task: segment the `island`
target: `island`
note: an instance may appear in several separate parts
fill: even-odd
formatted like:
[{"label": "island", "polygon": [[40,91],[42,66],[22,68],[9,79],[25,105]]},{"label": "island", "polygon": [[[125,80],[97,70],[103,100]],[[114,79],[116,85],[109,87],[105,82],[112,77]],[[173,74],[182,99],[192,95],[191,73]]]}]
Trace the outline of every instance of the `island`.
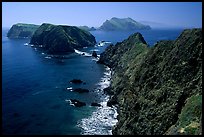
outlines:
[{"label": "island", "polygon": [[7,37],[10,38],[28,38],[32,37],[32,36],[34,33],[39,27],[39,25],[32,24],[18,23],[16,24],[14,24],[10,29],[7,34]]},{"label": "island", "polygon": [[109,20],[106,20],[98,29],[98,30],[109,31],[125,31],[140,30],[148,30],[152,28],[148,25],[145,25],[138,22],[129,17],[127,18],[118,18],[114,17]]},{"label": "island", "polygon": [[78,28],[88,31],[93,31],[97,30],[97,29],[93,27],[83,26],[77,26]]},{"label": "island", "polygon": [[111,80],[111,84],[105,93],[111,93],[111,97],[106,106],[116,106],[119,115],[117,116],[118,122],[114,127],[112,131],[113,135],[202,135],[202,29],[197,29],[187,29],[183,31],[177,39],[172,41],[168,40],[158,41],[153,47],[149,47],[140,33],[134,33],[125,40],[114,45],[110,45],[100,56],[98,63],[104,64],[111,68],[112,72]]},{"label": "island", "polygon": [[94,46],[96,43],[95,37],[89,32],[78,28],[79,27],[73,26],[60,25],[56,25],[45,23],[43,23],[35,32],[31,38],[30,43],[31,44],[38,48],[42,48],[46,52],[49,54],[61,54],[72,53],[76,51],[73,49],[79,49],[85,47]]}]

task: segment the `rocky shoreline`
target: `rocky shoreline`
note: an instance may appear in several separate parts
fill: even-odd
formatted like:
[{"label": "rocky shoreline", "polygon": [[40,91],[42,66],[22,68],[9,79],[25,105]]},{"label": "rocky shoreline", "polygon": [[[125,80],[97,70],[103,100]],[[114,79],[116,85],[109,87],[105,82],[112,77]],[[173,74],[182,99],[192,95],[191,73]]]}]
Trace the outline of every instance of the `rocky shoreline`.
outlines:
[{"label": "rocky shoreline", "polygon": [[98,62],[110,67],[113,71],[111,82],[108,92],[113,94],[108,104],[111,106],[117,104],[118,112],[118,121],[113,130],[113,135],[160,135],[164,134],[173,135],[195,135],[202,134],[202,88],[202,29],[192,29],[190,30],[184,30],[176,40],[172,41],[160,41],[151,48],[149,48],[144,39],[140,33],[136,33],[132,35],[127,39],[120,43],[110,46],[101,54]]}]

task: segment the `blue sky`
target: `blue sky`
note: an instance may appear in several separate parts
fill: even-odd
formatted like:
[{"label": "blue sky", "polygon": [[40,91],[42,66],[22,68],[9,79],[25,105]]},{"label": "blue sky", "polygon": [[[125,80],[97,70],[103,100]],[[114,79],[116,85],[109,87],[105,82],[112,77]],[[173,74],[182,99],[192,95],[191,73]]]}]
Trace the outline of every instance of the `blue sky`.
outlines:
[{"label": "blue sky", "polygon": [[183,27],[202,27],[202,2],[2,2],[2,27],[10,27],[16,23],[24,23],[41,24],[45,22],[55,24],[62,24],[78,26],[83,25],[98,27],[101,26],[104,21],[113,17],[123,18],[130,17],[137,21],[148,21],[166,24],[169,25]]}]

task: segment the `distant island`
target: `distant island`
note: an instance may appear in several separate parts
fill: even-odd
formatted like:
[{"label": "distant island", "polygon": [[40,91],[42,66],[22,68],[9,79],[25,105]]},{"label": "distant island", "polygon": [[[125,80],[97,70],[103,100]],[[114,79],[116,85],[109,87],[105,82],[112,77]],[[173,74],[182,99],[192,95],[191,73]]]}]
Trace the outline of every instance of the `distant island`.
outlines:
[{"label": "distant island", "polygon": [[89,32],[78,28],[79,27],[74,26],[56,25],[45,23],[43,23],[35,32],[33,36],[31,37],[30,44],[36,45],[34,46],[37,47],[45,49],[47,53],[52,54],[61,54],[69,52],[75,52],[74,48],[75,49],[77,49],[85,47],[94,46],[96,43],[95,37]]},{"label": "distant island", "polygon": [[140,23],[136,21],[131,18],[127,17],[129,18],[118,18],[114,17],[109,20],[107,20],[97,29],[101,30],[106,31],[124,31],[139,30],[148,30],[152,28],[148,25],[145,25]]},{"label": "distant island", "polygon": [[37,29],[38,29],[40,25],[30,24],[20,23],[16,23],[18,24],[14,24],[8,32],[7,35],[8,38],[28,38],[32,37],[32,36]]},{"label": "distant island", "polygon": [[97,29],[93,27],[83,26],[77,26],[78,28],[88,31],[93,31],[97,30]]},{"label": "distant island", "polygon": [[[148,25],[147,24],[145,25],[136,21],[131,18],[118,18],[114,17],[109,20],[106,20],[101,26],[97,28],[93,27],[89,27],[85,25],[83,26],[76,26],[80,29],[87,31],[94,31],[98,30],[107,31],[124,31],[141,30],[148,30],[152,28]],[[36,30],[41,26],[39,25],[31,24],[21,23],[17,23],[12,26],[8,32],[7,35],[8,38],[31,38]]]}]

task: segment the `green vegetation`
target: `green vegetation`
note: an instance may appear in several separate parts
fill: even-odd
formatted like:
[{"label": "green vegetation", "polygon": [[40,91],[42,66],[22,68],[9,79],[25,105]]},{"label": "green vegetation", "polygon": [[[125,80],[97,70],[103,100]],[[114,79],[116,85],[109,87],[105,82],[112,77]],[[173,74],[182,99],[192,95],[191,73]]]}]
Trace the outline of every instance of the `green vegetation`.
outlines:
[{"label": "green vegetation", "polygon": [[185,105],[182,109],[181,114],[180,113],[179,118],[176,124],[171,127],[167,132],[166,134],[172,134],[189,135],[197,135],[201,133],[202,128],[201,124],[202,120],[201,121],[202,115],[202,95],[197,94],[190,97],[185,101],[187,101]]},{"label": "green vegetation", "polygon": [[159,42],[151,48],[148,47],[141,34],[137,33],[132,35],[127,39],[120,43],[108,47],[100,56],[99,63],[102,63],[112,68],[113,72],[110,89],[113,95],[108,103],[115,102],[118,104],[118,113],[119,113],[117,125],[113,128],[113,134],[128,135],[150,135],[173,134],[197,134],[201,134],[201,118],[202,106],[201,108],[202,100],[202,29],[193,29],[191,30],[184,30],[182,34],[174,41],[161,41]]},{"label": "green vegetation", "polygon": [[19,24],[14,24],[8,32],[7,37],[10,38],[30,38],[38,28],[39,26],[40,25],[29,24],[17,23]]},{"label": "green vegetation", "polygon": [[142,23],[137,22],[134,20],[130,18],[123,18],[121,19],[119,18],[114,17],[109,20],[106,20],[99,29],[101,30],[110,31],[119,31],[117,30],[121,31],[136,30],[147,29],[151,29],[150,26],[141,24]]},{"label": "green vegetation", "polygon": [[74,49],[77,49],[88,46],[94,46],[96,42],[95,39],[95,37],[90,33],[88,31],[82,30],[74,26],[55,25],[44,23],[35,31],[35,32],[31,39],[30,44],[34,44],[37,47],[41,47],[47,51],[47,53],[52,54],[62,54],[72,52],[74,52]]}]

